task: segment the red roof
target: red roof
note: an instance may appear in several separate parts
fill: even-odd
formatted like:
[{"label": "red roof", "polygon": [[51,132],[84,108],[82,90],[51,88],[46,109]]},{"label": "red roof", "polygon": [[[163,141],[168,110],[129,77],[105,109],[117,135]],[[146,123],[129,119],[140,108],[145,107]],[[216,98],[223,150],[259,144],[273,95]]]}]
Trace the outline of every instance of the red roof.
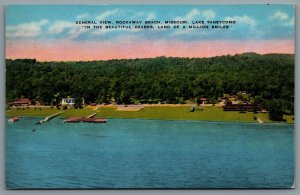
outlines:
[{"label": "red roof", "polygon": [[17,104],[31,104],[32,101],[28,99],[24,98],[23,99],[19,99],[12,103]]}]

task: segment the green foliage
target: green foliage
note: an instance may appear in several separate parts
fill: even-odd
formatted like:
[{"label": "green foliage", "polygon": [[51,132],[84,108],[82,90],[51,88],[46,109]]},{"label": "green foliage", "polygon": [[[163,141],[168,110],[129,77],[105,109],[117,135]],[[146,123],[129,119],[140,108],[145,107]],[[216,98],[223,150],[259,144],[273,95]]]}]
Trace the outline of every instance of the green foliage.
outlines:
[{"label": "green foliage", "polygon": [[83,107],[83,102],[82,98],[80,98],[76,97],[74,101],[74,107],[75,109],[79,108],[82,109]]},{"label": "green foliage", "polygon": [[216,104],[217,102],[218,101],[214,98],[209,98],[208,101],[210,104]]},{"label": "green foliage", "polygon": [[269,101],[268,102],[269,118],[270,120],[277,121],[283,121],[283,116],[282,101],[278,100],[271,100]]},{"label": "green foliage", "polygon": [[[190,112],[191,109],[190,106],[182,106],[178,107],[172,106],[158,106],[156,107],[146,107],[142,110],[138,111],[117,111],[116,109],[107,107],[103,107],[96,111],[91,109],[86,108],[80,109],[68,109],[63,112],[60,117],[66,118],[67,117],[86,117],[96,112],[98,117],[115,118],[138,118],[149,119],[172,120],[197,120],[220,121],[243,122],[256,122],[257,116],[265,122],[273,122],[268,118],[268,114],[260,113],[255,115],[249,112],[242,114],[238,112],[224,112],[221,108],[215,107],[204,107],[206,108],[196,107],[194,112]],[[38,109],[30,108],[32,109],[12,109],[6,110],[6,116],[9,117],[20,116],[45,117],[58,112],[57,109],[42,108]],[[294,117],[289,115],[284,115],[283,119],[290,123],[294,123]]]},{"label": "green foliage", "polygon": [[203,104],[202,103],[202,102],[200,98],[197,98],[196,103],[197,101],[197,105]]},{"label": "green foliage", "polygon": [[281,110],[287,113],[294,113],[294,55],[276,54],[261,55],[250,53],[238,55],[207,58],[171,58],[161,57],[149,59],[138,59],[80,62],[38,62],[30,59],[6,60],[6,89],[7,103],[22,96],[37,100],[46,105],[56,105],[63,98],[68,96],[84,98],[86,103],[94,102],[99,103],[109,103],[113,98],[118,104],[157,103],[182,103],[190,99],[206,97],[211,101],[217,99],[225,94],[236,94],[242,91],[248,95],[238,94],[245,99],[251,99],[255,97],[260,97],[260,101],[256,101],[257,107],[266,106],[264,102],[274,99],[282,100]]}]

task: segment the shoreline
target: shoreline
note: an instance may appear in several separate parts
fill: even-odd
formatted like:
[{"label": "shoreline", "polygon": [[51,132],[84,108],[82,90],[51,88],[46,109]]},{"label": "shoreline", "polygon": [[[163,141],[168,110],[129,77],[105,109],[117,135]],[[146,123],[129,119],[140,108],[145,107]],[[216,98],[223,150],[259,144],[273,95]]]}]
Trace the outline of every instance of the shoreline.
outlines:
[{"label": "shoreline", "polygon": [[209,106],[203,107],[203,110],[197,110],[193,112],[190,112],[190,105],[186,105],[172,106],[171,105],[157,106],[148,105],[138,110],[120,110],[116,107],[108,106],[110,107],[104,106],[99,107],[96,109],[91,107],[87,108],[79,109],[70,109],[64,110],[53,108],[34,109],[32,108],[19,109],[19,110],[14,109],[6,110],[6,116],[7,118],[16,116],[21,117],[29,117],[44,118],[60,111],[64,112],[57,118],[65,119],[69,117],[87,117],[92,114],[96,113],[96,117],[100,117],[110,119],[136,119],[159,120],[176,120],[181,121],[185,120],[192,121],[203,121],[226,122],[254,123],[259,123],[254,117],[260,118],[264,123],[270,123],[295,124],[294,116],[290,115],[285,115],[284,118],[287,122],[281,121],[272,121],[268,119],[268,115],[265,113],[260,113],[254,114],[253,112],[241,113],[237,111],[223,111],[223,109],[219,107],[213,106]]},{"label": "shoreline", "polygon": [[[114,120],[118,119],[125,120],[149,120],[168,121],[177,121],[198,122],[202,122],[221,123],[239,123],[248,124],[267,125],[295,125],[295,123],[279,122],[265,122],[262,124],[260,124],[256,121],[251,122],[249,121],[237,121],[219,120],[195,120],[177,119],[164,119],[146,118],[112,118],[108,117],[105,119]],[[42,119],[45,117],[35,116],[19,116],[20,118],[37,119]],[[57,119],[62,120],[69,118],[67,117],[57,117]],[[5,119],[9,119],[11,117],[6,116]]]}]

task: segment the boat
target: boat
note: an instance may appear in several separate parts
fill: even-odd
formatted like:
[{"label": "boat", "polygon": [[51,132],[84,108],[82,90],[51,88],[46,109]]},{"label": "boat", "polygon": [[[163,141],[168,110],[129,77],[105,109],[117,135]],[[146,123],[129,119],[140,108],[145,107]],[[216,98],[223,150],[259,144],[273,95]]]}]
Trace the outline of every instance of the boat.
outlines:
[{"label": "boat", "polygon": [[13,117],[7,120],[10,122],[16,122],[20,120],[19,117]]}]

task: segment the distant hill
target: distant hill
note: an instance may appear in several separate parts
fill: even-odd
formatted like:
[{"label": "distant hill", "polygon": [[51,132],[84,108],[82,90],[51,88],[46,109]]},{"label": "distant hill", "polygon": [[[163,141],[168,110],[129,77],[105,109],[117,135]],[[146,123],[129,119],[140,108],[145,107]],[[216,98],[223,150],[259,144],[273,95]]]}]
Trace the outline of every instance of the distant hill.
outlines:
[{"label": "distant hill", "polygon": [[154,102],[162,101],[173,103],[181,103],[187,100],[204,96],[214,101],[225,94],[235,94],[241,91],[245,91],[252,97],[258,96],[267,101],[277,99],[281,101],[286,110],[293,110],[294,102],[294,55],[286,54],[269,54],[261,55],[254,53],[243,53],[243,54],[231,56],[220,56],[208,58],[180,58],[162,57],[143,59],[113,60],[103,61],[77,62],[38,62],[33,59],[6,60],[6,85],[7,101],[23,96],[33,99],[39,100],[46,104],[57,103],[61,98],[69,96],[76,97],[85,98],[86,102],[96,102],[101,103],[110,101],[113,98],[119,103]]},{"label": "distant hill", "polygon": [[253,52],[248,52],[244,53],[238,55],[245,56],[256,56],[260,55],[260,54]]}]

